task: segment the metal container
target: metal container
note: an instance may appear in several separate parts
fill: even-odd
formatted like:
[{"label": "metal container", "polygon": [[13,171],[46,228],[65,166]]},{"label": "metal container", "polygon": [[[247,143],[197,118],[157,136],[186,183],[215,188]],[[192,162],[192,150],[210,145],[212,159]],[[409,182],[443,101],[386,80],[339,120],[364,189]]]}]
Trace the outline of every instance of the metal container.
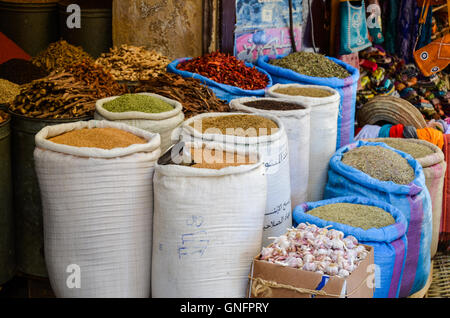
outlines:
[{"label": "metal container", "polygon": [[[78,1],[74,2],[70,0],[68,1],[61,1],[58,3],[59,21],[59,25],[61,37],[72,45],[80,46],[88,53],[95,58],[99,57],[101,53],[110,51],[108,50],[112,45],[112,1]],[[67,25],[67,19],[73,13],[69,12],[66,12],[67,6],[73,3],[78,4],[81,9],[81,28],[69,28]]]},{"label": "metal container", "polygon": [[11,160],[10,151],[11,147],[10,134],[10,118],[8,120],[0,125],[0,285],[10,280],[15,275],[16,265],[15,256],[14,237],[13,200],[11,169]]},{"label": "metal container", "polygon": [[4,1],[0,1],[0,31],[12,40],[30,55],[34,56],[46,48],[49,44],[58,40],[59,36],[57,3],[17,3]]},{"label": "metal container", "polygon": [[33,154],[35,146],[35,134],[46,126],[89,119],[91,118],[65,119],[41,119],[31,118],[11,113],[11,124],[12,146],[11,148],[12,158],[13,185],[14,193],[13,199],[16,236],[16,250],[18,270],[23,273],[30,275],[41,277],[48,277],[44,258],[43,233],[43,221],[41,200],[38,182],[34,167],[34,159]]}]

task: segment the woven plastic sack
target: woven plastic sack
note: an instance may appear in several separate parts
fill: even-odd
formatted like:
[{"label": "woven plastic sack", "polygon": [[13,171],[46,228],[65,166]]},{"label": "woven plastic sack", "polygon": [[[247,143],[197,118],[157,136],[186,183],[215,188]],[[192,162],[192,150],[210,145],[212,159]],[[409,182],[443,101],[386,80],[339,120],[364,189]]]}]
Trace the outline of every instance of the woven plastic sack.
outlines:
[{"label": "woven plastic sack", "polygon": [[[325,86],[333,88],[338,91],[341,97],[339,108],[337,142],[337,149],[352,142],[354,135],[356,95],[359,77],[359,70],[333,57],[326,57],[344,68],[352,75],[345,79],[313,77],[301,74],[294,71],[269,64],[269,56],[262,56],[258,58],[257,65],[271,75],[274,84],[289,84],[293,83]],[[276,55],[276,60],[287,55]]]},{"label": "woven plastic sack", "polygon": [[[330,161],[328,180],[325,190],[325,199],[334,198],[342,196],[361,196],[370,199],[382,201],[391,204],[400,210],[406,218],[408,225],[407,233],[408,245],[405,267],[399,297],[406,297],[420,290],[425,286],[430,270],[431,257],[430,252],[432,233],[432,215],[431,198],[425,183],[425,177],[421,165],[409,155],[390,147],[383,143],[378,143],[359,141],[339,149],[333,156]],[[407,185],[399,185],[392,182],[379,181],[356,169],[341,162],[343,156],[347,151],[362,146],[380,146],[394,151],[406,159],[415,172],[415,180]]]},{"label": "woven plastic sack", "polygon": [[[440,148],[428,141],[416,139],[399,139],[400,141],[415,143],[424,145],[432,149],[434,153],[425,157],[416,159],[421,164],[425,178],[426,185],[431,197],[432,205],[432,220],[433,226],[431,248],[431,258],[433,258],[437,251],[439,237],[440,225],[443,209],[443,197],[444,195],[443,190],[447,165],[447,164],[444,160],[444,154]],[[379,138],[368,141],[380,142],[384,142],[385,138]]]},{"label": "woven plastic sack", "polygon": [[244,113],[205,113],[190,118],[184,122],[180,139],[186,142],[197,142],[202,141],[206,143],[220,143],[224,145],[228,151],[235,150],[242,152],[246,151],[260,153],[267,178],[267,197],[263,236],[261,247],[269,245],[272,241],[269,237],[279,236],[285,233],[287,228],[292,227],[292,213],[290,181],[289,149],[287,135],[282,121],[278,118],[272,115],[266,114],[258,114],[274,121],[279,128],[277,132],[266,136],[248,137],[207,133],[204,134],[190,125],[192,122],[208,117],[240,115]]},{"label": "woven plastic sack", "polygon": [[[398,209],[391,205],[380,201],[367,199],[362,197],[349,196],[315,202],[304,203],[294,209],[293,214],[294,226],[306,222],[322,227],[332,226],[331,228],[341,231],[346,235],[352,235],[361,243],[374,247],[374,263],[378,267],[375,272],[375,285],[374,298],[397,298],[400,290],[400,284],[402,277],[405,263],[407,247],[407,241],[406,234],[407,222],[404,216]],[[321,218],[305,213],[316,208],[337,203],[349,203],[366,205],[379,207],[393,216],[396,223],[379,229],[373,228],[367,230],[336,222],[326,221]]]},{"label": "woven plastic sack", "polygon": [[[152,276],[152,297],[189,298],[241,298],[245,297],[249,271],[253,257],[260,252],[266,199],[267,181],[261,159],[256,155],[257,160],[255,164],[227,167],[219,170],[199,168],[179,165],[157,165],[155,169],[154,184],[155,205],[153,233]],[[203,143],[186,143],[186,147],[200,148]],[[212,149],[228,151],[217,144]],[[237,152],[243,156],[249,152]]]},{"label": "woven plastic sack", "polygon": [[[43,212],[45,258],[52,289],[57,297],[79,297],[83,298],[100,297],[150,297],[151,254],[153,203],[153,176],[155,163],[160,154],[160,136],[123,124],[95,120],[44,127],[35,137],[36,147],[34,152],[35,166],[42,198]],[[147,143],[108,150],[96,148],[76,147],[54,143],[46,139],[76,129],[95,127],[110,127],[124,130],[146,139]]]},{"label": "woven plastic sack", "polygon": [[117,96],[104,98],[97,101],[96,104],[96,111],[94,115],[94,119],[99,120],[107,120],[126,124],[149,131],[150,132],[160,134],[161,140],[161,153],[163,153],[178,140],[172,138],[172,133],[177,127],[181,125],[184,120],[184,116],[181,103],[171,99],[152,93],[136,93],[138,94],[156,97],[166,102],[174,107],[173,110],[161,113],[147,113],[135,111],[123,112],[111,112],[102,107],[104,104],[119,97]]},{"label": "woven plastic sack", "polygon": [[278,101],[283,101],[291,103],[296,103],[304,109],[290,110],[264,110],[244,105],[245,103],[257,100],[275,100],[275,98],[261,98],[252,97],[248,98],[233,99],[230,103],[230,108],[234,110],[248,113],[263,114],[270,114],[278,117],[283,123],[285,127],[288,139],[289,147],[290,179],[291,183],[291,199],[292,207],[307,201],[310,152],[310,120],[311,108],[308,104],[297,101],[284,99],[278,99]]},{"label": "woven plastic sack", "polygon": [[[219,83],[199,74],[190,72],[177,69],[177,65],[180,63],[192,58],[181,58],[173,61],[167,67],[167,71],[180,75],[186,78],[192,77],[198,79],[212,90],[218,98],[229,102],[233,99],[243,97],[249,97],[254,96],[258,97],[263,97],[265,93],[265,89],[251,90],[245,90],[238,87]],[[269,73],[262,69],[250,63],[245,63],[246,66],[250,67],[254,67],[260,72],[267,75],[269,82],[266,88],[271,87],[273,82],[271,77]]]},{"label": "woven plastic sack", "polygon": [[[289,84],[276,84],[267,90],[266,96],[281,98],[285,98],[303,103],[311,106],[310,123],[310,148],[307,201],[318,201],[323,199],[323,194],[327,180],[328,164],[331,157],[336,150],[337,126],[340,97],[339,93],[335,90],[328,87],[313,85]],[[329,91],[333,95],[325,97],[292,96],[274,92],[279,88],[290,86],[308,88],[317,88]]]}]

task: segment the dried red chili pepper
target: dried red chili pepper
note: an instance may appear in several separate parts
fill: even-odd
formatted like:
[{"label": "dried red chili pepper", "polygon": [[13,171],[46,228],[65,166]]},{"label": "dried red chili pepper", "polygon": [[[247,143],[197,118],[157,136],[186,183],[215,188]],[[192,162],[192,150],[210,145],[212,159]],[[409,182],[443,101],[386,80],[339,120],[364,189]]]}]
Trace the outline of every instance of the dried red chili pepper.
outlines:
[{"label": "dried red chili pepper", "polygon": [[214,52],[209,54],[182,62],[178,64],[177,68],[181,70],[199,74],[219,83],[238,87],[245,90],[254,90],[263,89],[269,84],[268,76],[260,72],[254,67],[247,67],[244,62],[231,55],[218,52]]}]

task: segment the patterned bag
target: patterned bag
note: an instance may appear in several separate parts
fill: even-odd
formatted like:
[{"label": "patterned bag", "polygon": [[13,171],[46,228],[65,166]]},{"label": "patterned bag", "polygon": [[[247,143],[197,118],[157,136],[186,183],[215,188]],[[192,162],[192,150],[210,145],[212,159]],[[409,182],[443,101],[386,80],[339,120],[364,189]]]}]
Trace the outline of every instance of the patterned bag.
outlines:
[{"label": "patterned bag", "polygon": [[[414,58],[416,63],[422,74],[426,76],[430,76],[444,69],[450,62],[450,33],[440,38],[419,49],[414,51]],[[422,27],[426,20],[427,15],[431,0],[425,0],[422,6],[422,11],[419,22],[419,38],[420,36]],[[447,5],[450,13],[450,0],[447,0]],[[417,40],[416,43],[417,46]]]},{"label": "patterned bag", "polygon": [[357,1],[344,1],[340,3],[341,29],[341,36],[340,55],[345,55],[363,50],[371,46],[371,42],[369,41],[368,32],[366,21],[365,8],[364,0],[361,1],[359,6],[354,5],[351,3]]}]

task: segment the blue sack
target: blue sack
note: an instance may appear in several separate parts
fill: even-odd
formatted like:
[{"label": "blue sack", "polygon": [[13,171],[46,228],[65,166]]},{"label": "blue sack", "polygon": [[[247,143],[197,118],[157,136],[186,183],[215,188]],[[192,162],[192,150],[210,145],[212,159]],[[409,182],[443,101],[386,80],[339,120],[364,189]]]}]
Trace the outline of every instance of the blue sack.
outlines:
[{"label": "blue sack", "polygon": [[[250,97],[254,96],[259,97],[265,97],[265,89],[253,90],[245,90],[238,87],[233,86],[219,83],[199,74],[180,70],[176,68],[179,63],[192,59],[190,58],[181,58],[173,61],[167,66],[167,71],[174,73],[186,78],[192,77],[198,79],[212,90],[218,98],[227,101],[225,102],[230,102],[232,99],[244,97]],[[246,66],[250,67],[254,67],[260,72],[267,75],[269,82],[266,88],[270,88],[273,84],[271,76],[267,72],[260,68],[250,63],[245,63]]]},{"label": "blue sack", "polygon": [[[328,180],[325,190],[324,198],[326,199],[344,196],[361,196],[370,199],[382,201],[391,204],[400,210],[406,218],[408,226],[406,235],[408,242],[406,261],[402,279],[399,297],[407,297],[419,291],[425,286],[430,271],[431,261],[432,215],[431,198],[425,183],[425,179],[422,166],[408,154],[397,150],[379,142],[371,142],[359,141],[339,149],[330,160],[328,175]],[[362,146],[380,146],[391,150],[404,157],[415,171],[415,179],[409,185],[400,185],[393,182],[380,181],[356,169],[341,162],[343,156],[347,151]]]},{"label": "blue sack", "polygon": [[[335,77],[329,78],[314,77],[301,74],[289,69],[279,67],[268,63],[269,61],[269,56],[262,56],[258,58],[257,65],[271,75],[274,84],[287,84],[294,83],[310,85],[318,85],[330,87],[338,91],[341,98],[339,106],[337,141],[337,149],[354,141],[355,112],[356,96],[360,73],[358,69],[337,59],[330,57],[326,57],[346,69],[351,75],[343,80]],[[289,54],[275,56],[277,60]],[[320,125],[319,122],[314,124]]]},{"label": "blue sack", "polygon": [[[362,197],[349,196],[309,203],[304,203],[296,207],[293,212],[294,227],[301,223],[307,223],[314,224],[320,227],[324,227],[332,225],[332,228],[343,232],[345,236],[350,235],[354,236],[360,243],[374,247],[374,262],[377,267],[375,274],[375,285],[374,298],[397,298],[400,291],[400,284],[402,277],[406,258],[407,244],[406,234],[407,222],[404,216],[398,209],[391,205],[380,201],[367,199]],[[395,224],[378,229],[374,228],[366,230],[348,225],[324,220],[312,215],[306,213],[306,212],[319,207],[336,203],[349,203],[366,205],[379,207],[392,215],[395,220]]]}]

